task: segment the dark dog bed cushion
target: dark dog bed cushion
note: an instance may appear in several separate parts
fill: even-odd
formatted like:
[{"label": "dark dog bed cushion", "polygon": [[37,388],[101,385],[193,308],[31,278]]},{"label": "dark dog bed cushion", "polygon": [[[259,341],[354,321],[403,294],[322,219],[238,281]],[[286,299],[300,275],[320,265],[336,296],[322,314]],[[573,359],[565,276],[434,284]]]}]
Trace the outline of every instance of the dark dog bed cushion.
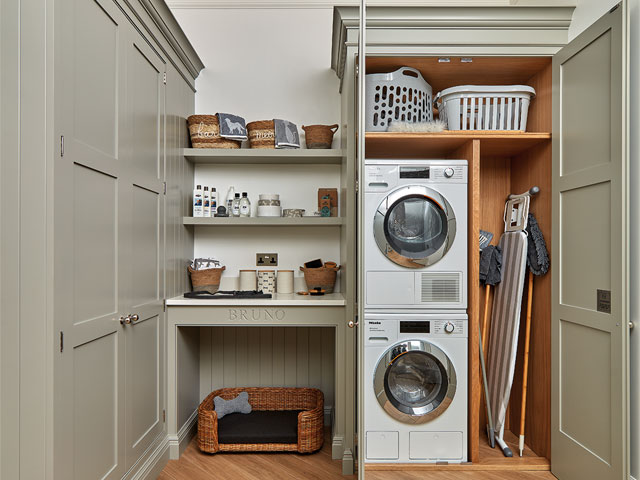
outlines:
[{"label": "dark dog bed cushion", "polygon": [[235,413],[226,415],[218,421],[218,443],[223,444],[255,444],[270,443],[297,444],[298,415],[300,411],[294,410],[286,411],[253,411],[249,414]]}]

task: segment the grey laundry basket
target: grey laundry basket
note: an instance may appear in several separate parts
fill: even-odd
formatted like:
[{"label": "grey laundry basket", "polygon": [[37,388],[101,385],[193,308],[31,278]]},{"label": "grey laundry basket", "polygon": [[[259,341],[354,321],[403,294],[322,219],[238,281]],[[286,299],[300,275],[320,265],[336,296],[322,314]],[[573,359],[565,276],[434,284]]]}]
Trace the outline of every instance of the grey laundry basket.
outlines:
[{"label": "grey laundry basket", "polygon": [[424,79],[418,70],[406,66],[390,73],[366,74],[366,131],[387,131],[390,124],[396,121],[404,121],[412,123],[423,122],[429,122],[433,120],[432,100],[432,88]]}]

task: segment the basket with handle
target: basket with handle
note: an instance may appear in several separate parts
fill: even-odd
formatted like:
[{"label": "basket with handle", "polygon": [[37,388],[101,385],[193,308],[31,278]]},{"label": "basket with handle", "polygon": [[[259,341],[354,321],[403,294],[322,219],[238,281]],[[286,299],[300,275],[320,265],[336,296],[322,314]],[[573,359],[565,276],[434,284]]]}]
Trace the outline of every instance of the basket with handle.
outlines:
[{"label": "basket with handle", "polygon": [[336,281],[338,271],[340,270],[341,266],[326,266],[316,268],[312,268],[300,267],[300,269],[304,274],[305,282],[308,289],[320,288],[326,291],[326,293],[333,293]]},{"label": "basket with handle", "polygon": [[436,95],[435,101],[438,105],[439,118],[446,122],[448,130],[487,130],[526,131],[528,112],[531,98],[535,96],[535,89],[526,85],[481,86],[474,85],[465,85],[445,89]]},{"label": "basket with handle", "polygon": [[192,290],[195,292],[201,291],[202,292],[216,293],[218,291],[222,274],[226,267],[203,269],[205,270],[195,270],[190,266],[187,267],[190,275],[192,286]]},{"label": "basket with handle", "polygon": [[333,137],[339,127],[338,123],[333,125],[314,125],[302,126],[302,128],[305,132],[305,136],[306,144],[308,149],[330,149],[332,145]]},{"label": "basket with handle", "polygon": [[224,138],[220,136],[219,122],[217,115],[192,115],[187,118],[192,147],[195,148],[211,148],[234,149],[240,148],[241,142]]},{"label": "basket with handle", "polygon": [[432,98],[433,89],[424,79],[418,70],[408,67],[403,67],[391,73],[375,73],[366,75],[366,131],[387,131],[392,122],[403,121],[412,123],[423,122],[429,122],[433,120]]}]

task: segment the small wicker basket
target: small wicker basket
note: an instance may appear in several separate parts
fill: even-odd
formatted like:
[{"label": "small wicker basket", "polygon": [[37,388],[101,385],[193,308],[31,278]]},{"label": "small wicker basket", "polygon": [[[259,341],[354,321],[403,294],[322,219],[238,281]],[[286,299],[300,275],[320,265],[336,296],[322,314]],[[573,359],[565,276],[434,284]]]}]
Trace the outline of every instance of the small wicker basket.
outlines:
[{"label": "small wicker basket", "polygon": [[302,126],[302,128],[305,132],[305,136],[306,144],[308,149],[330,149],[332,145],[333,137],[339,127],[338,123],[333,125],[316,125]]},{"label": "small wicker basket", "polygon": [[210,148],[237,149],[242,145],[240,141],[226,139],[220,136],[219,123],[217,115],[193,115],[188,117],[188,125],[193,148]]},{"label": "small wicker basket", "polygon": [[192,288],[193,292],[204,292],[215,293],[218,291],[222,274],[226,267],[213,268],[202,270],[195,270],[190,266],[187,267],[191,278]]},{"label": "small wicker basket", "polygon": [[250,148],[255,149],[275,149],[275,125],[273,120],[266,120],[262,121],[254,121],[247,124],[246,126],[250,144]]},{"label": "small wicker basket", "polygon": [[300,267],[300,269],[304,274],[305,282],[308,289],[320,288],[326,291],[326,293],[333,293],[336,281],[338,271],[341,267],[340,266],[332,267],[323,266],[318,268],[312,268]]}]

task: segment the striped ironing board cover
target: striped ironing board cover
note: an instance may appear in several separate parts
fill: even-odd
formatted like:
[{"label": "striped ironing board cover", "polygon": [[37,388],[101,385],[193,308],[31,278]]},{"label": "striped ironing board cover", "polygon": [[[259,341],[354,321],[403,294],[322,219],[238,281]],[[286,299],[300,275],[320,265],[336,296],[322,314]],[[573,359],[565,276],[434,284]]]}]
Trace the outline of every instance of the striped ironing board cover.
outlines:
[{"label": "striped ironing board cover", "polygon": [[523,291],[526,272],[527,246],[527,236],[523,231],[503,233],[500,241],[503,257],[501,276],[502,280],[496,287],[492,311],[487,374],[491,409],[493,416],[495,433],[501,436],[504,425],[515,369]]}]

